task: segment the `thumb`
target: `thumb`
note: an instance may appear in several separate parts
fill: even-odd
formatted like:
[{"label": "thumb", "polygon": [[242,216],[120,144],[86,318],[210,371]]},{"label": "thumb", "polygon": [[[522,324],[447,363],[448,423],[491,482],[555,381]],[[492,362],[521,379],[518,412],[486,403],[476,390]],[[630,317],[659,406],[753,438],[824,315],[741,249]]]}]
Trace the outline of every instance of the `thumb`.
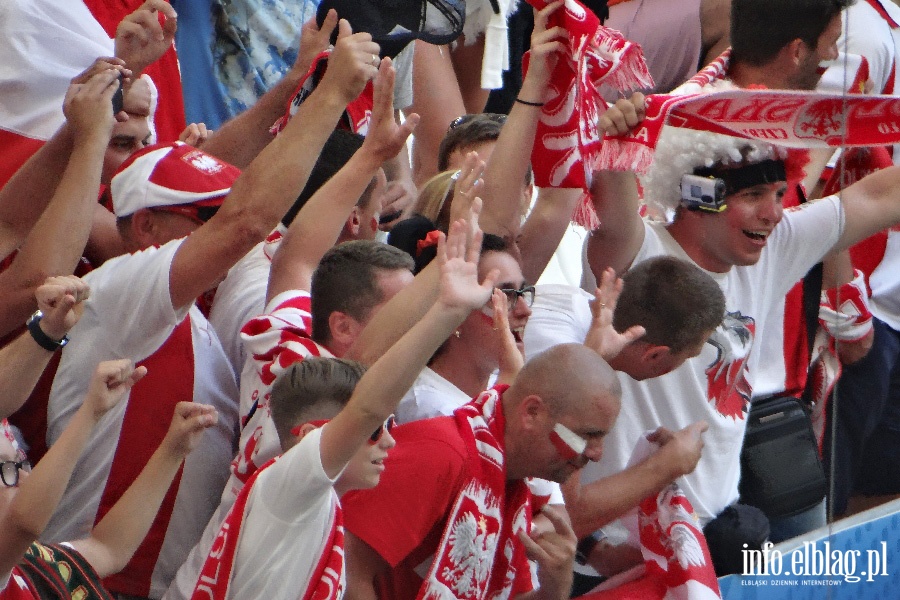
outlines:
[{"label": "thumb", "polygon": [[338,40],[342,39],[349,36],[353,34],[352,28],[349,23],[346,19],[340,19],[338,26]]},{"label": "thumb", "polygon": [[706,421],[699,421],[688,426],[688,428],[695,436],[699,438],[702,433],[708,430],[709,426]]},{"label": "thumb", "polygon": [[629,328],[623,335],[627,342],[629,344],[639,339],[645,335],[646,331],[644,327],[637,325]]}]

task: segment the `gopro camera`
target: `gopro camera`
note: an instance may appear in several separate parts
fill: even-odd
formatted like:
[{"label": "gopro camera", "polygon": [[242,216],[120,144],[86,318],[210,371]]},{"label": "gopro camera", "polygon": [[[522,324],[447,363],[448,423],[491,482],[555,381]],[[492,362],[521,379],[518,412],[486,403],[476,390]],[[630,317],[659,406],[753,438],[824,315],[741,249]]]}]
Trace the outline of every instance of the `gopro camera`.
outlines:
[{"label": "gopro camera", "polygon": [[721,212],[727,207],[725,203],[726,188],[725,183],[722,179],[691,174],[684,174],[681,180],[681,199],[682,205],[691,210],[702,210],[712,212]]}]

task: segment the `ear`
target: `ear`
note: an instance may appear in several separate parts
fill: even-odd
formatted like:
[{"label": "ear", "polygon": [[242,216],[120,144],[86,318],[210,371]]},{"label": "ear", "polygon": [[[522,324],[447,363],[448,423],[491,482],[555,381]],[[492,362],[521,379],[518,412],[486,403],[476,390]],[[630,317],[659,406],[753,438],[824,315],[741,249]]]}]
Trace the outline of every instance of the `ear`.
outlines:
[{"label": "ear", "polygon": [[651,372],[655,374],[661,374],[664,367],[663,361],[671,355],[671,349],[667,346],[649,344],[642,354],[641,359],[645,364],[649,366]]},{"label": "ear", "polygon": [[790,60],[791,64],[795,66],[799,65],[811,50],[803,40],[798,37],[787,44],[779,53],[779,58],[783,55]]},{"label": "ear", "polygon": [[361,224],[358,209],[354,206],[344,225],[344,231],[348,237],[355,239],[359,237]]},{"label": "ear", "polygon": [[137,211],[132,215],[130,235],[139,248],[147,248],[155,243],[157,229],[157,225],[154,218],[154,214],[151,210],[143,208]]},{"label": "ear", "polygon": [[518,411],[520,420],[521,420],[523,429],[528,430],[532,430],[540,427],[549,417],[549,410],[546,404],[541,397],[535,394],[530,394],[520,402]]},{"label": "ear", "polygon": [[359,322],[351,316],[345,313],[338,311],[333,311],[329,316],[328,321],[331,344],[330,345],[334,351],[340,355],[338,349],[343,348],[349,348],[356,339],[363,328]]},{"label": "ear", "polygon": [[300,428],[299,434],[296,437],[296,441],[298,442],[304,438],[307,434],[316,429],[316,427],[309,423],[304,423]]}]

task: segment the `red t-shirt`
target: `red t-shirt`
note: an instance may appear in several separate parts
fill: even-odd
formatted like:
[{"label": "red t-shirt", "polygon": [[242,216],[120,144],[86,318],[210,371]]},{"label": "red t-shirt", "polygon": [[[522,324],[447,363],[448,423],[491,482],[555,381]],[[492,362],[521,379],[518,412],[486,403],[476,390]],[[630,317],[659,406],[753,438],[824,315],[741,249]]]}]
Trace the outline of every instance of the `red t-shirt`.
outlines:
[{"label": "red t-shirt", "polygon": [[[461,491],[471,479],[470,466],[480,458],[471,454],[462,440],[454,417],[440,417],[403,424],[391,432],[397,443],[386,461],[380,483],[375,488],[350,492],[342,498],[345,528],[377,551],[392,566],[392,572],[377,582],[379,598],[394,600],[412,599],[416,597],[440,544],[447,520]],[[530,590],[532,586],[529,568],[523,552],[516,552],[513,566],[516,576],[511,597]],[[502,567],[491,571],[489,589],[497,591],[503,589],[507,573]],[[505,545],[501,543],[497,545],[495,560],[501,560]],[[513,543],[518,544],[517,538],[511,536]]]}]

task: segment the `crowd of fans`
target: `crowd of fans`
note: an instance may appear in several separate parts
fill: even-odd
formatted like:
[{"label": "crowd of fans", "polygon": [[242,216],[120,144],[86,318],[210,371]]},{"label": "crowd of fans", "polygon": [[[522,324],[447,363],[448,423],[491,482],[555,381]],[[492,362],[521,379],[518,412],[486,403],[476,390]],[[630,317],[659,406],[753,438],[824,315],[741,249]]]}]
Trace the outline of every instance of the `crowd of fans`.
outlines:
[{"label": "crowd of fans", "polygon": [[[658,564],[670,562],[668,581],[701,582],[716,593],[715,576],[739,570],[741,550],[806,533],[847,512],[852,495],[900,492],[900,337],[899,171],[884,148],[800,150],[711,131],[663,126],[649,168],[617,172],[597,163],[582,189],[535,185],[548,149],[571,150],[540,131],[566,103],[556,77],[573,52],[566,11],[588,10],[573,2],[465,2],[469,23],[450,46],[416,42],[387,53],[361,17],[309,2],[290,10],[257,0],[199,3],[178,14],[181,2],[150,0],[126,10],[84,2],[113,39],[100,41],[114,53],[80,65],[62,100],[63,123],[43,139],[0,149],[0,337],[0,523],[0,598],[522,598],[615,597],[630,585],[632,597],[649,597]],[[590,136],[622,139],[647,125],[650,93],[701,94],[730,90],[834,91],[894,94],[900,9],[887,0],[608,0],[588,7],[642,47],[656,86],[624,95],[607,80]],[[774,396],[799,398],[835,493],[783,512],[741,498],[741,456],[752,404]],[[597,213],[582,247],[582,288],[540,280],[577,209]],[[483,112],[504,60],[518,62],[524,34],[527,69],[506,81],[507,113]],[[182,122],[205,111],[195,83],[214,80],[229,92],[207,124]],[[279,24],[296,43],[264,59],[267,27]],[[26,22],[34,10],[17,1],[0,10],[7,23]],[[496,33],[527,12],[534,30]],[[217,9],[218,26],[197,22],[200,4]],[[215,69],[198,57],[205,34]]]}]

